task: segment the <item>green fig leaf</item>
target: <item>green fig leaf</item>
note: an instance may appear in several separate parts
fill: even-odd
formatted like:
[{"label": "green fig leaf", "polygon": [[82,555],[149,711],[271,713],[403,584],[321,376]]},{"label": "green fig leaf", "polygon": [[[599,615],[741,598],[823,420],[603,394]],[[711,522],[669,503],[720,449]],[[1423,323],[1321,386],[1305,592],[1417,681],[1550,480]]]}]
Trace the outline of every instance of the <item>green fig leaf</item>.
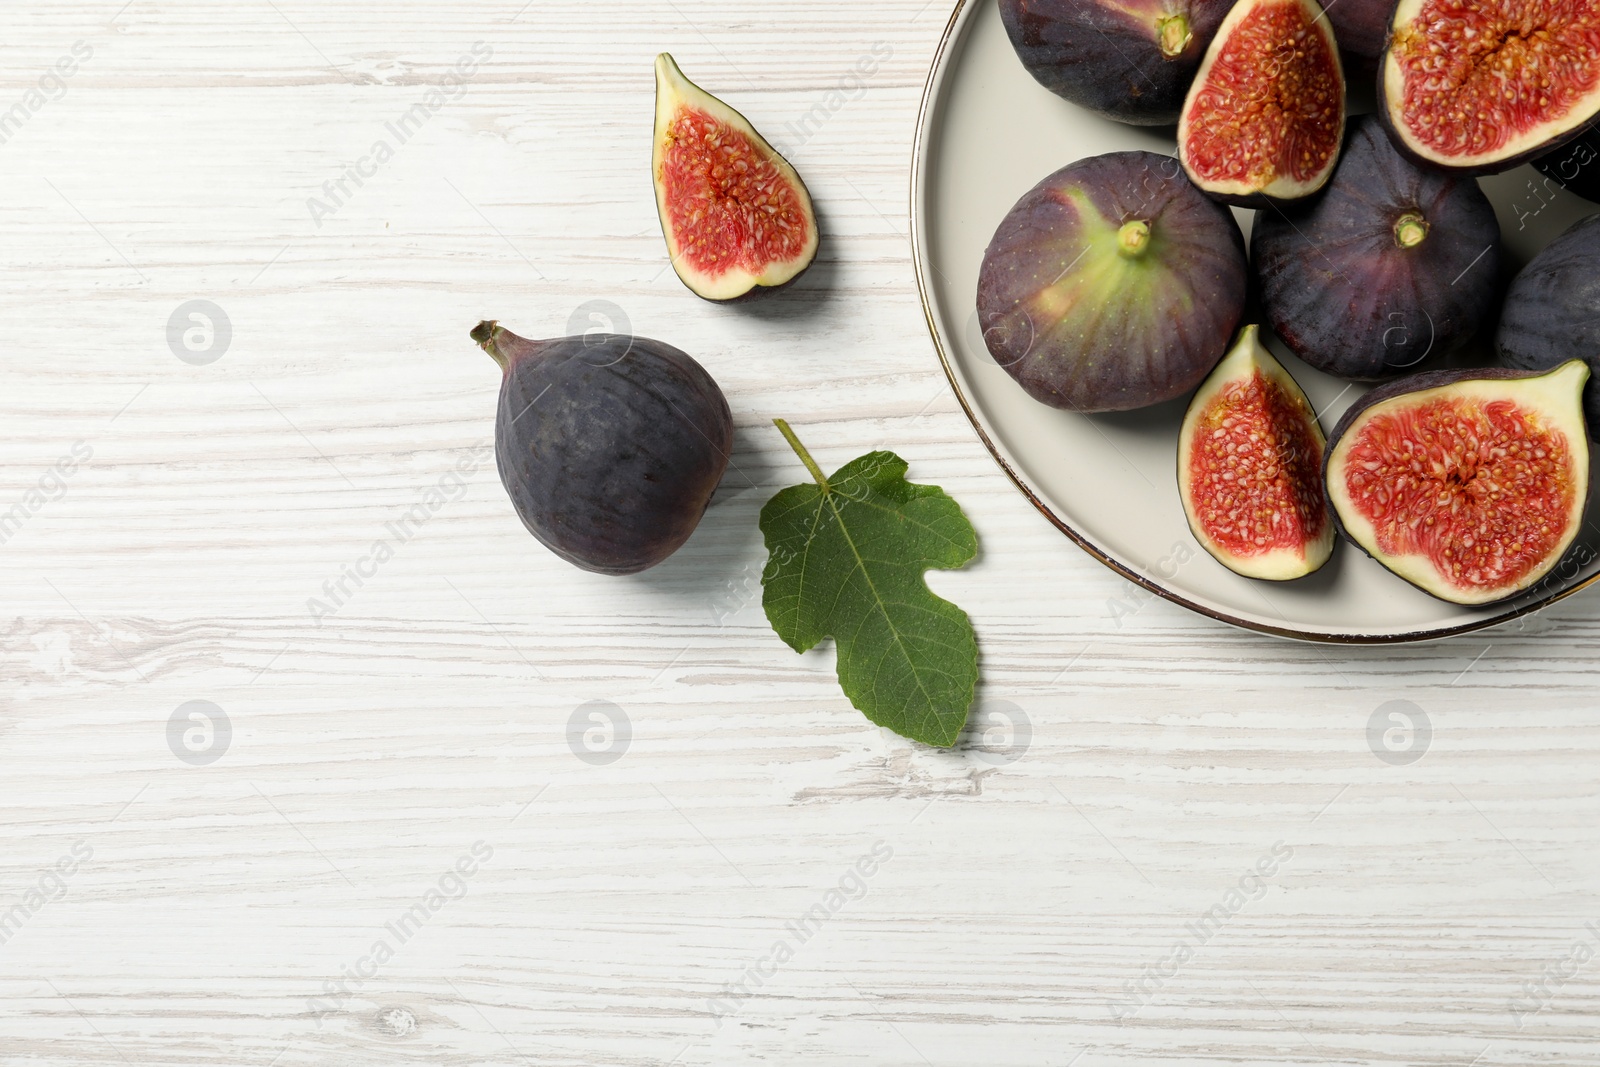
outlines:
[{"label": "green fig leaf", "polygon": [[978,650],[974,628],[965,611],[931,593],[924,578],[927,569],[959,569],[977,556],[977,535],[958,504],[940,488],[906,481],[907,463],[892,452],[876,451],[853,461],[826,478],[785,422],[775,422],[812,474],[815,482],[783,489],[764,506],[759,522],[770,557],[763,575],[763,605],[773,629],[795,652],[807,652],[830,635],[836,641],[838,678],[846,697],[871,721],[916,741],[940,747],[954,746],[966,724],[978,681]]}]

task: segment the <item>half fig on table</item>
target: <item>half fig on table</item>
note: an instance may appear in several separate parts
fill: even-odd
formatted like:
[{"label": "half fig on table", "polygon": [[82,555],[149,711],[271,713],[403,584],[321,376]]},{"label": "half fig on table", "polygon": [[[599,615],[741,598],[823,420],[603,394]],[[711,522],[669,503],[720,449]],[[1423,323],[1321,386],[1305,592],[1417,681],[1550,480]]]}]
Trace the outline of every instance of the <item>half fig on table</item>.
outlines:
[{"label": "half fig on table", "polygon": [[741,114],[685,77],[670,55],[662,54],[656,61],[657,100],[653,171],[658,209],[672,266],[689,290],[710,301],[729,301],[791,284],[812,265],[820,243],[817,220],[811,197],[796,171]]}]

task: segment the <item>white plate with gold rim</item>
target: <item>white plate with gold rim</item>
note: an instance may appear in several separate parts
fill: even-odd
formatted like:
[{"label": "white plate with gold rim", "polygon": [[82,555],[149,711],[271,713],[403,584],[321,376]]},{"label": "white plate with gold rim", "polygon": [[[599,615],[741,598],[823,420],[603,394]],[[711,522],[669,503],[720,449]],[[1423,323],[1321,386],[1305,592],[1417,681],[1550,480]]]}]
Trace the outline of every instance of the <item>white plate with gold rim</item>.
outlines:
[{"label": "white plate with gold rim", "polygon": [[[1135,149],[1174,154],[1173,131],[1123,126],[1073,106],[1039,86],[1020,64],[1007,38],[995,0],[959,0],[934,61],[918,121],[913,164],[911,224],[917,280],[936,348],[960,403],[995,459],[1034,505],[1066,535],[1125,578],[1197,612],[1241,627],[1298,639],[1344,643],[1383,643],[1425,640],[1465,633],[1525,616],[1600,580],[1600,531],[1591,519],[1568,558],[1535,589],[1507,604],[1477,610],[1453,606],[1418,591],[1346,543],[1320,573],[1293,583],[1264,583],[1237,576],[1203,552],[1187,527],[1176,483],[1177,442],[1184,401],[1125,415],[1085,416],[1053,409],[1032,400],[986,352],[977,322],[975,295],[982,255],[996,227],[1019,198],[1045,176],[1082,157]],[[1563,192],[1549,192],[1529,167],[1482,181],[1500,216],[1511,266],[1518,268],[1573,222],[1598,209]],[[1322,413],[1326,430],[1364,390],[1307,368],[1274,339],[1272,346]],[[1237,213],[1248,237],[1251,212]]]}]

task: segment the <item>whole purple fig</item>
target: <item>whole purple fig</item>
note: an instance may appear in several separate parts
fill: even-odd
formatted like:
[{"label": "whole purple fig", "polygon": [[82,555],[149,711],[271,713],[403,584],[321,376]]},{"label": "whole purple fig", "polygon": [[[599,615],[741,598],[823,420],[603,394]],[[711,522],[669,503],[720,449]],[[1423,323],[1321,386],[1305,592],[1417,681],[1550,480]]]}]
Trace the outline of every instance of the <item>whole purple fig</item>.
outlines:
[{"label": "whole purple fig", "polygon": [[1121,152],[1080,160],[1047,177],[1024,196],[1001,223],[984,256],[977,293],[979,321],[989,353],[1034,399],[1057,408],[1086,413],[1134,410],[1178,398],[1198,386],[1225,355],[1242,318],[1249,288],[1244,239],[1231,211],[1200,193],[1172,158],[1145,152]]},{"label": "whole purple fig", "polygon": [[999,0],[1000,13],[1009,37],[1026,70],[1041,84],[1063,98],[1113,120],[1136,125],[1163,125],[1176,123],[1189,88],[1213,38],[1236,0]]},{"label": "whole purple fig", "polygon": [[1347,146],[1324,196],[1307,203],[1258,212],[1253,232],[1251,255],[1262,305],[1274,330],[1298,357],[1319,370],[1354,381],[1380,381],[1416,370],[1423,362],[1459,351],[1491,325],[1500,301],[1501,232],[1494,208],[1473,177],[1417,165],[1396,151],[1377,119],[1364,115],[1352,124]]},{"label": "whole purple fig", "polygon": [[499,474],[519,516],[533,536],[559,556],[584,570],[611,575],[635,574],[662,562],[684,544],[698,525],[728,465],[733,443],[733,420],[723,393],[706,370],[686,353],[664,343],[630,335],[594,333],[545,341],[525,340],[489,321],[472,330],[472,336],[502,367],[504,374],[498,409],[496,449]]}]

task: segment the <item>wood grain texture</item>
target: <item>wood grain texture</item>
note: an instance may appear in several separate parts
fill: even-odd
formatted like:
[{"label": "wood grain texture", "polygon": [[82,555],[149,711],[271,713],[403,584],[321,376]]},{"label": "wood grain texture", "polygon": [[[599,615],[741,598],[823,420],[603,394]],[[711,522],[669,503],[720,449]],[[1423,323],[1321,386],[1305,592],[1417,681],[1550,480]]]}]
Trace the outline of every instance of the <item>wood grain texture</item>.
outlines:
[{"label": "wood grain texture", "polygon": [[[1025,503],[978,444],[938,370],[913,287],[905,217],[914,111],[948,8],[938,1],[573,1],[62,0],[9,12],[0,113],[82,40],[93,57],[0,145],[0,321],[8,346],[0,404],[0,514],[80,443],[92,453],[0,547],[8,610],[0,619],[0,924],[0,1032],[3,1064],[822,1064],[837,1065],[1600,1064],[1600,962],[1572,962],[1599,913],[1599,596],[1580,598],[1516,627],[1439,645],[1385,650],[1309,648],[1231,630],[1140,594],[1068,543]],[[332,615],[316,622],[306,605],[490,434],[498,372],[465,335],[485,315],[529,336],[556,335],[594,298],[701,358],[726,388],[740,427],[734,469],[696,538],[661,569],[626,582],[578,574],[528,539],[486,465]],[[961,501],[983,537],[980,563],[930,582],[972,613],[983,646],[985,708],[1032,724],[1020,760],[979,745],[933,753],[872,728],[841,699],[828,649],[796,657],[771,634],[759,607],[759,505],[804,474],[771,426],[785,416],[829,469],[884,444]],[[780,138],[880,42],[893,52],[862,93],[791,150],[825,213],[824,261],[782,299],[731,310],[697,302],[666,269],[647,178],[652,56],[661,49]],[[319,226],[307,207],[480,41],[494,51],[467,86]],[[1368,750],[1368,718],[1391,700],[1410,700],[1432,719],[1432,748],[1419,763],[1390,767]],[[221,305],[234,333],[223,359],[194,367],[168,349],[167,319],[194,298]],[[194,699],[225,710],[233,741],[215,764],[188,766],[168,750],[168,717]],[[568,717],[596,699],[623,709],[633,738],[621,760],[595,767],[568,748]],[[1220,905],[1226,916],[1172,975],[1163,959]],[[341,992],[333,984],[383,940],[393,956]],[[1543,981],[1549,1004],[1518,1021],[1511,1003]],[[1141,1008],[1113,1017],[1142,977]],[[1247,882],[1274,847],[1291,855]],[[421,902],[427,921],[391,932]]]}]

